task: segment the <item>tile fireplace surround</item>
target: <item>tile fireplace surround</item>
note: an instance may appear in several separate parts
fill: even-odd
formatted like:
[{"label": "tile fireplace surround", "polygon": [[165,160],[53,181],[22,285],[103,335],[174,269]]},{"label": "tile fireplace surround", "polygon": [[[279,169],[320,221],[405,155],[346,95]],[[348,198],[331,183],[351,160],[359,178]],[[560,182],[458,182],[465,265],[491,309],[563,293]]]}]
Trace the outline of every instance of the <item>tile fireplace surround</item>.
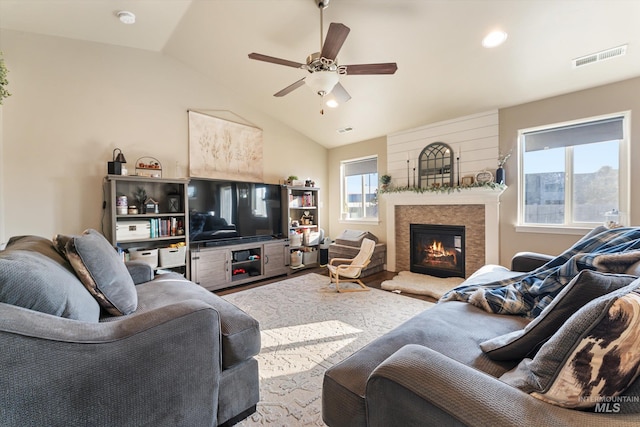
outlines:
[{"label": "tile fireplace surround", "polygon": [[389,193],[382,196],[386,202],[387,232],[387,270],[397,272],[410,270],[410,253],[409,244],[411,223],[454,225],[464,225],[466,236],[466,273],[467,277],[484,264],[499,264],[499,198],[504,189],[472,188],[450,193]]}]

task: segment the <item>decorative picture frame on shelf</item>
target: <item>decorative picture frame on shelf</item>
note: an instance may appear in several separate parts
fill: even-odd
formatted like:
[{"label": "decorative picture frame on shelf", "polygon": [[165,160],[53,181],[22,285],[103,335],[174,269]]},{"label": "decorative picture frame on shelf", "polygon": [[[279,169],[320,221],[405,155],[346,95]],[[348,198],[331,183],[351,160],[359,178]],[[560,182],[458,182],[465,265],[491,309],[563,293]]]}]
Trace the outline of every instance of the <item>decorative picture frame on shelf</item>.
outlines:
[{"label": "decorative picture frame on shelf", "polygon": [[461,185],[464,186],[469,186],[473,185],[474,181],[474,176],[463,176],[461,179]]},{"label": "decorative picture frame on shelf", "polygon": [[487,170],[483,170],[483,171],[477,173],[475,177],[476,182],[479,184],[485,184],[490,183],[494,181],[494,177],[492,173],[491,172]]}]

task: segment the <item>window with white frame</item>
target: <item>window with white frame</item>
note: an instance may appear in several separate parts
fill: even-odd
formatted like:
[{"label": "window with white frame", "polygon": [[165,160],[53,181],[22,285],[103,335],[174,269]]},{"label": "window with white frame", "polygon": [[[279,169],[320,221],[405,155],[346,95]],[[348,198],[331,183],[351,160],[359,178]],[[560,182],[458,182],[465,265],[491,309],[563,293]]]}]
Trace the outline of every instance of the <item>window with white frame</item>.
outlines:
[{"label": "window with white frame", "polygon": [[377,156],[343,161],[341,163],[341,206],[342,219],[353,220],[378,220],[378,185]]},{"label": "window with white frame", "polygon": [[519,131],[519,222],[520,226],[567,227],[591,227],[604,223],[605,213],[614,210],[628,213],[629,197],[628,139],[627,130],[628,112],[613,115]]}]

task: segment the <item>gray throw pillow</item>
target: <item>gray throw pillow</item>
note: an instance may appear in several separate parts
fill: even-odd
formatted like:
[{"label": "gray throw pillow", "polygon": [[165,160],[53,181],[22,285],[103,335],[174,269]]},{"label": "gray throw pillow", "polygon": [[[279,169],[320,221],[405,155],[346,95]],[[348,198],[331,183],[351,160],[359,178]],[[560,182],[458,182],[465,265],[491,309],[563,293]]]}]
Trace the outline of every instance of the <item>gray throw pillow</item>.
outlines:
[{"label": "gray throw pillow", "polygon": [[99,232],[90,229],[85,231],[82,236],[75,236],[69,240],[66,246],[66,255],[81,281],[102,307],[109,313],[113,315],[126,315],[135,311],[138,303],[137,294],[134,283],[124,263],[118,255],[112,245]]},{"label": "gray throw pillow", "polygon": [[573,314],[591,300],[628,285],[637,278],[630,275],[604,273],[590,270],[583,270],[571,280],[544,310],[531,322],[524,328],[480,343],[481,350],[490,358],[494,360],[519,360],[525,357],[532,357],[542,344],[552,336],[565,322]]},{"label": "gray throw pillow", "polygon": [[539,399],[559,406],[571,408],[589,408],[621,395],[636,379],[640,369],[640,278],[628,286],[593,300],[578,311],[544,344],[533,359],[524,359],[517,367],[501,376],[500,380]]},{"label": "gray throw pillow", "polygon": [[14,249],[0,252],[0,302],[6,303],[61,317],[88,322],[98,322],[100,313],[100,307],[80,282],[76,276],[48,257],[37,252]]}]

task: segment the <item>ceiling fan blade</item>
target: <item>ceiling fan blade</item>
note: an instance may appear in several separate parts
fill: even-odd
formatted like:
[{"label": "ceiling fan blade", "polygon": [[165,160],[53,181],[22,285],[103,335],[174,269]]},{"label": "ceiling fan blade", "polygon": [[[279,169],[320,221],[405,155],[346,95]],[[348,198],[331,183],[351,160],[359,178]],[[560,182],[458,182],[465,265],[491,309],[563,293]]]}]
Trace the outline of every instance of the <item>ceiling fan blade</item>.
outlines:
[{"label": "ceiling fan blade", "polygon": [[331,93],[340,104],[344,103],[351,99],[351,97],[344,87],[342,86],[340,82],[338,82],[334,87]]},{"label": "ceiling fan blade", "polygon": [[322,47],[321,57],[332,60],[335,60],[346,38],[350,31],[350,28],[340,23],[331,23],[329,27],[325,41]]},{"label": "ceiling fan blade", "polygon": [[394,74],[397,69],[397,63],[380,63],[378,64],[367,64],[347,65],[345,66],[347,75],[359,75],[382,74]]},{"label": "ceiling fan blade", "polygon": [[273,95],[276,97],[281,97],[286,95],[301,86],[304,85],[304,78],[303,78],[288,86],[275,94]]},{"label": "ceiling fan blade", "polygon": [[302,68],[305,64],[300,63],[283,59],[256,53],[251,53],[247,56],[251,59],[282,65],[291,67],[296,68]]}]

